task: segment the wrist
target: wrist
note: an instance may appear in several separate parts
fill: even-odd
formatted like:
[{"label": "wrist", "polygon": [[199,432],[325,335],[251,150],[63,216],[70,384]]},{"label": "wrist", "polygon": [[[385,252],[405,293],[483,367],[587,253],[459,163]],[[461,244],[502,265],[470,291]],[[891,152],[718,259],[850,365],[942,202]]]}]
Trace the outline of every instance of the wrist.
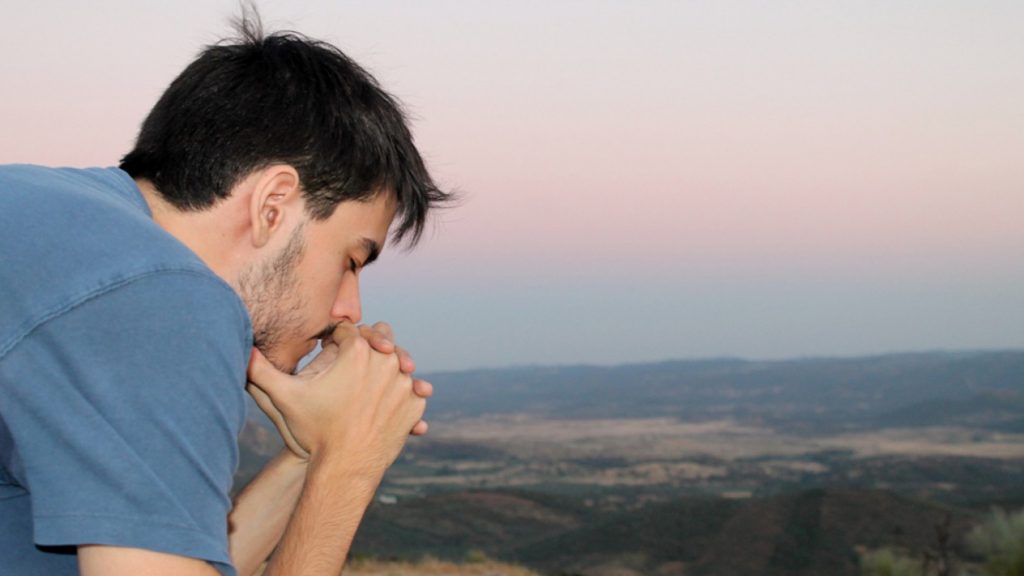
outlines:
[{"label": "wrist", "polygon": [[307,482],[313,479],[326,481],[339,490],[343,489],[348,498],[356,498],[364,501],[368,504],[372,499],[383,477],[385,469],[379,469],[362,459],[349,454],[329,451],[318,451],[312,455],[308,461],[307,470]]}]

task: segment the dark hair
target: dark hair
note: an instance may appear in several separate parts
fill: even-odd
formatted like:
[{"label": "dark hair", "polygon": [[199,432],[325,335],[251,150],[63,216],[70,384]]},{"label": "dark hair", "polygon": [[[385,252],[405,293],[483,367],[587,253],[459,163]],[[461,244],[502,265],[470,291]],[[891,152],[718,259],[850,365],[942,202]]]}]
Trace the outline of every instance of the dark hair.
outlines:
[{"label": "dark hair", "polygon": [[277,163],[289,164],[297,170],[310,217],[318,221],[328,218],[341,201],[367,201],[383,190],[393,194],[397,210],[393,239],[415,245],[422,234],[428,210],[453,198],[435,185],[416,148],[400,104],[380,87],[373,77],[334,46],[288,31],[264,36],[258,15],[250,9],[235,23],[240,37],[207,47],[170,85],[143,123],[135,148],[122,159],[120,167],[133,177],[149,179],[164,198],[180,210],[201,210],[228,196],[233,186],[252,171]]}]

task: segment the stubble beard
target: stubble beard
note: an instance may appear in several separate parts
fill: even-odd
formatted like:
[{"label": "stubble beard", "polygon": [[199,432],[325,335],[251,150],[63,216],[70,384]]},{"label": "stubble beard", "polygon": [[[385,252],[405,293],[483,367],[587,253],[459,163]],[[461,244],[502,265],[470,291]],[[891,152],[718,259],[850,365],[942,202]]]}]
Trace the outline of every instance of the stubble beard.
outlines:
[{"label": "stubble beard", "polygon": [[253,265],[239,276],[239,293],[249,312],[253,330],[253,344],[275,367],[287,373],[294,373],[295,363],[285,361],[279,357],[282,343],[302,337],[301,331],[304,323],[300,293],[300,283],[295,271],[305,248],[304,225],[300,224],[292,233],[282,251],[270,260]]}]

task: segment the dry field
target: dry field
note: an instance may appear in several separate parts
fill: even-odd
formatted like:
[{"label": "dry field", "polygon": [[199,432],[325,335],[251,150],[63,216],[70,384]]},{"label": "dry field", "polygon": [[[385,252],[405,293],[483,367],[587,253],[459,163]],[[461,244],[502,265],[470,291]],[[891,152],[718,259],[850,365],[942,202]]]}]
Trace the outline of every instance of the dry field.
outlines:
[{"label": "dry field", "polygon": [[472,487],[521,486],[552,483],[609,487],[680,486],[722,482],[736,474],[782,480],[826,473],[829,469],[819,458],[823,452],[845,451],[854,459],[878,457],[963,457],[1015,460],[1024,459],[1024,434],[1006,434],[956,427],[890,429],[825,436],[801,436],[724,420],[700,423],[683,423],[667,418],[608,420],[555,420],[518,416],[505,416],[437,423],[431,427],[430,437],[421,441],[485,447],[493,451],[490,456],[441,458],[408,456],[405,461],[417,465],[406,470],[400,465],[389,477],[389,487],[412,490],[427,486]]},{"label": "dry field", "polygon": [[[708,456],[723,460],[758,457],[781,457],[785,458],[831,450],[849,450],[861,457],[884,455],[921,456],[968,456],[1002,459],[1024,459],[1024,434],[993,433],[960,427],[900,428],[817,437],[810,437],[779,433],[769,428],[747,426],[728,420],[699,423],[683,423],[667,418],[621,420],[553,420],[516,416],[512,417],[491,417],[434,424],[430,431],[433,439],[485,445],[525,460],[540,458],[553,460],[570,458],[619,457],[634,461],[671,460]],[[695,473],[715,473],[713,469]]]}]

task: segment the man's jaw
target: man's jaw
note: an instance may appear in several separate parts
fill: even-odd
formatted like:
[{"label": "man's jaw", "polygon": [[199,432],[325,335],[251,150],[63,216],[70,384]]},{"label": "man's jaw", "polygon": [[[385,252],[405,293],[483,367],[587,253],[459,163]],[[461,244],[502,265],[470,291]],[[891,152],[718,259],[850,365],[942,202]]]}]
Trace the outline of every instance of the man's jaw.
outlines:
[{"label": "man's jaw", "polygon": [[292,362],[284,362],[275,351],[267,349],[257,344],[256,347],[276,369],[286,374],[294,375],[297,371],[298,361]]},{"label": "man's jaw", "polygon": [[300,358],[290,362],[287,362],[282,359],[281,348],[275,344],[279,343],[275,338],[268,342],[260,333],[254,334],[253,346],[278,370],[287,374],[295,374],[297,369]]}]

